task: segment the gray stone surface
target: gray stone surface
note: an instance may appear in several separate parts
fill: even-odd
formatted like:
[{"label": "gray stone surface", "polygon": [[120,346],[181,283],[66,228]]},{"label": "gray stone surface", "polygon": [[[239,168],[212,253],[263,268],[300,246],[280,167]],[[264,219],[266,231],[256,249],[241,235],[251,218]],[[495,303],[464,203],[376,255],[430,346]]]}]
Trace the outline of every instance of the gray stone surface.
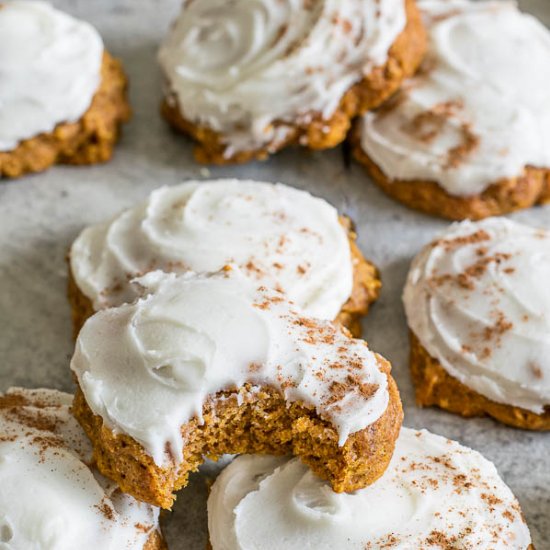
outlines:
[{"label": "gray stone surface", "polygon": [[[206,173],[192,161],[190,141],[173,134],[158,116],[161,80],[155,60],[157,44],[180,6],[178,0],[56,0],[55,5],[92,22],[100,30],[109,49],[123,60],[131,80],[131,98],[135,113],[113,161],[109,165],[87,168],[57,167],[45,173],[0,185],[0,391],[12,385],[52,387],[69,391],[73,388],[68,366],[72,350],[69,310],[65,297],[66,275],[65,255],[72,240],[85,225],[103,219],[145,197],[156,186],[174,184],[189,178],[202,178]],[[489,420],[464,420],[437,410],[420,410],[415,406],[407,365],[407,330],[400,297],[411,257],[447,223],[410,211],[391,201],[369,182],[358,165],[346,170],[340,149],[319,154],[296,151],[285,152],[265,163],[209,170],[211,177],[234,176],[286,182],[324,197],[358,222],[360,247],[381,267],[384,284],[382,297],[363,325],[370,345],[392,361],[406,410],[405,424],[414,427],[425,427],[475,448],[495,462],[501,474],[520,500],[538,550],[550,549],[550,434],[529,433],[507,428]],[[206,539],[206,477],[215,473],[216,467],[208,464],[180,494],[174,512],[163,517],[171,550],[204,550]],[[531,224],[550,227],[550,208],[536,208],[512,217]],[[536,14],[550,25],[550,0],[524,0],[521,7]]]}]

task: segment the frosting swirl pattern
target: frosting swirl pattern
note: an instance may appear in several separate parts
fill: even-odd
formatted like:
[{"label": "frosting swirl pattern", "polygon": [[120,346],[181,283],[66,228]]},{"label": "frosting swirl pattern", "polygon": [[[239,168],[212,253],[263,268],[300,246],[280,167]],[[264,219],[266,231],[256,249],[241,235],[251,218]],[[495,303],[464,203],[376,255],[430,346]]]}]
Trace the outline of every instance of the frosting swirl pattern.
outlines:
[{"label": "frosting swirl pattern", "polygon": [[550,257],[550,233],[500,218],[490,218],[479,223],[466,222],[452,225],[439,239],[424,249],[413,262],[404,292],[404,303],[410,328],[430,355],[438,360],[449,374],[471,389],[493,401],[522,408],[540,414],[550,402]]},{"label": "frosting swirl pattern", "polygon": [[15,387],[0,397],[13,403],[0,409],[0,547],[7,550],[28,550],[32,548],[63,550],[121,550],[143,550],[148,538],[158,527],[158,509],[142,503],[120,492],[114,484],[89,467],[92,460],[92,448],[84,433],[70,413],[72,396],[52,390],[26,390]]},{"label": "frosting swirl pattern", "polygon": [[100,83],[103,46],[100,36],[92,26],[55,9],[47,2],[24,0],[3,2],[0,11],[0,78],[0,151],[8,151],[16,148],[20,141],[31,138],[45,132],[51,132],[59,123],[76,121],[86,112]]},{"label": "frosting swirl pattern", "polygon": [[[285,135],[285,123],[291,126],[313,113],[320,113],[327,119],[334,113],[346,91],[375,67],[386,62],[389,48],[406,25],[404,0],[239,0],[230,4],[223,0],[187,1],[180,15],[159,51],[159,59],[167,79],[170,95],[177,100],[185,118],[223,134],[228,146],[226,153],[230,157],[234,152],[261,148]],[[271,124],[277,121],[277,129]]]},{"label": "frosting swirl pattern", "polygon": [[550,31],[531,15],[521,13],[513,2],[474,2],[466,0],[421,0],[419,4],[428,30],[428,55],[423,67],[417,76],[406,82],[403,89],[388,106],[364,116],[360,124],[362,148],[390,179],[435,181],[448,193],[455,196],[470,196],[480,193],[499,180],[521,176],[526,166],[550,168],[550,105],[546,93],[550,85]]},{"label": "frosting swirl pattern", "polygon": [[389,401],[388,378],[380,358],[370,351],[364,341],[349,338],[335,324],[303,317],[279,292],[255,285],[236,269],[227,268],[220,273],[211,275],[150,273],[136,281],[148,295],[132,304],[98,312],[87,321],[79,335],[71,365],[89,406],[112,431],[125,433],[139,442],[160,467],[182,457],[181,427],[196,416],[200,421],[205,400],[221,390],[241,387],[246,383],[277,388],[288,402],[300,401],[315,408],[318,414],[332,423],[338,433],[340,446],[346,443],[348,436],[374,423],[386,411]]},{"label": "frosting swirl pattern", "polygon": [[527,550],[531,541],[529,531],[523,519],[517,500],[499,477],[494,465],[479,454],[455,442],[427,432],[402,428],[390,465],[382,477],[369,487],[350,494],[333,492],[328,484],[322,481],[296,459],[280,457],[244,455],[234,460],[221,474],[213,485],[208,502],[209,533],[213,550],[249,550],[260,548],[267,550],[300,550],[304,548],[351,550],[390,548],[397,550],[408,550],[412,548],[481,548]]},{"label": "frosting swirl pattern", "polygon": [[282,185],[247,181],[222,180],[210,182],[190,182],[154,191],[145,202],[115,217],[112,221],[85,229],[71,248],[71,270],[78,287],[93,302],[95,309],[132,301],[138,295],[128,279],[152,270],[213,272],[230,263],[236,263],[246,275],[258,283],[282,290],[309,315],[333,320],[352,293],[353,269],[347,230],[339,223],[338,212],[322,199],[314,198],[308,193]]}]

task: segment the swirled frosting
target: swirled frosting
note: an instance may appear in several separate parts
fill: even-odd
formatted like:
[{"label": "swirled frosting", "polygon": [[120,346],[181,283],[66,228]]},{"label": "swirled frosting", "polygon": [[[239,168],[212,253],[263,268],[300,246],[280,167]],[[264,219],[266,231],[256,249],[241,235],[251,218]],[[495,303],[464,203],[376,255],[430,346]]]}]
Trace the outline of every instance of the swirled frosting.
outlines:
[{"label": "swirled frosting", "polygon": [[380,360],[363,341],[349,338],[335,324],[303,317],[279,292],[255,285],[235,269],[228,269],[212,275],[150,273],[136,281],[149,295],[131,304],[98,312],[87,321],[79,335],[71,364],[89,406],[111,430],[128,434],[140,443],[160,467],[182,456],[181,426],[194,417],[201,419],[203,406],[207,398],[222,390],[242,387],[246,383],[277,388],[288,402],[299,401],[314,407],[320,416],[329,420],[338,432],[340,446],[345,443],[349,435],[369,426],[382,416],[389,402],[388,379]]},{"label": "swirled frosting", "polygon": [[91,446],[84,433],[70,413],[72,396],[52,390],[28,390],[13,388],[0,396],[0,548],[7,550],[50,549],[61,550],[122,550],[143,550],[148,538],[158,527],[158,509],[142,503],[120,492],[115,485],[90,467],[92,456]]},{"label": "swirled frosting", "polygon": [[455,196],[469,196],[478,194],[501,179],[521,176],[526,166],[550,168],[550,104],[547,91],[550,86],[550,32],[533,16],[521,13],[513,2],[475,2],[464,0],[421,0],[419,4],[427,25],[429,38],[427,58],[419,74],[405,84],[403,89],[386,108],[365,115],[360,124],[362,148],[390,179],[435,181],[448,193]]},{"label": "swirled frosting", "polygon": [[522,517],[518,502],[499,476],[493,464],[478,453],[455,442],[427,432],[402,428],[390,465],[382,477],[369,487],[350,494],[333,492],[328,484],[320,480],[298,460],[281,457],[243,455],[234,460],[221,474],[213,485],[208,502],[208,519],[210,539],[213,550],[301,550],[305,548],[348,550],[434,548],[480,548],[526,550],[531,542],[529,531]]},{"label": "swirled frosting", "polygon": [[493,401],[523,408],[540,414],[550,402],[550,256],[550,233],[504,219],[491,218],[478,223],[466,222],[452,225],[439,239],[425,248],[413,262],[404,292],[404,303],[410,328],[430,355],[438,360],[446,371],[465,385]]},{"label": "swirled frosting", "polygon": [[223,0],[184,1],[183,9],[159,51],[159,60],[166,76],[169,96],[176,99],[185,118],[222,134],[226,142],[228,157],[237,151],[258,149],[276,141],[291,127],[313,113],[320,113],[327,119],[334,113],[346,91],[374,68],[386,62],[389,49],[406,24],[404,0],[239,0],[230,4]]},{"label": "swirled frosting", "polygon": [[137,295],[135,289],[129,282],[131,278],[152,270],[213,272],[230,263],[236,263],[246,275],[256,282],[282,290],[309,315],[333,320],[352,292],[353,270],[347,230],[340,224],[337,211],[322,199],[312,197],[309,193],[278,184],[231,180],[220,180],[200,183],[193,181],[176,186],[156,189],[145,202],[120,214],[111,221],[85,229],[73,244],[70,255],[72,273],[79,288],[93,303],[96,309],[132,301]]},{"label": "swirled frosting", "polygon": [[53,131],[56,125],[65,122],[73,122],[79,119],[89,107],[100,82],[100,75],[103,52],[103,43],[97,31],[90,25],[55,9],[48,2],[19,0],[2,2],[0,13],[0,151],[8,151],[16,148],[20,141],[34,137],[42,133]]}]

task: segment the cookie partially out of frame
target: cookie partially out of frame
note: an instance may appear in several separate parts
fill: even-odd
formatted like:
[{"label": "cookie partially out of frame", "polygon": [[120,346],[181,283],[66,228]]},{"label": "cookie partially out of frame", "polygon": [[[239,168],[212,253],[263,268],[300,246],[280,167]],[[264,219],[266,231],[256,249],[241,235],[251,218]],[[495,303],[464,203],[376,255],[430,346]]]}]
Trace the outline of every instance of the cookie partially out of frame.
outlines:
[{"label": "cookie partially out of frame", "polygon": [[197,470],[205,456],[215,457],[228,453],[295,454],[338,492],[353,491],[372,483],[382,475],[389,462],[402,420],[401,401],[387,361],[370,351],[364,341],[351,339],[339,325],[303,316],[277,291],[255,286],[234,268],[212,275],[179,275],[153,272],[136,281],[144,289],[145,297],[131,304],[100,311],[87,321],[78,337],[71,367],[80,386],[72,410],[94,444],[94,456],[101,471],[134,497],[170,509],[177,490],[187,485],[189,473]]},{"label": "cookie partially out of frame", "polygon": [[452,220],[477,219],[504,214],[550,201],[550,108],[545,91],[550,84],[550,31],[531,15],[521,13],[515,4],[491,1],[473,2],[469,0],[427,0],[418,3],[428,31],[428,54],[417,75],[405,82],[401,90],[383,107],[362,117],[357,124],[352,137],[355,156],[374,180],[387,194],[411,208]]},{"label": "cookie partially out of frame", "polygon": [[466,417],[488,415],[506,424],[525,429],[550,430],[550,325],[549,321],[550,297],[548,282],[550,275],[550,233],[496,217],[476,223],[464,222],[451,226],[440,238],[426,247],[413,262],[404,293],[404,302],[411,334],[411,350],[410,363],[418,404],[425,406],[434,405]]},{"label": "cookie partially out of frame", "polygon": [[97,31],[87,23],[75,19],[55,9],[45,2],[4,2],[0,11],[1,50],[5,48],[11,53],[0,64],[9,63],[0,93],[0,177],[16,178],[28,173],[43,171],[55,163],[76,164],[92,164],[110,160],[122,123],[128,120],[130,112],[127,96],[127,80],[120,63],[107,52]]},{"label": "cookie partially out of frame", "polygon": [[101,476],[93,465],[91,444],[70,412],[72,396],[54,390],[13,388],[0,396],[0,507],[2,514],[1,540],[4,547],[16,549],[39,548],[77,548],[81,550],[167,550],[157,523],[159,510],[120,492],[114,483]]},{"label": "cookie partially out of frame", "polygon": [[349,219],[341,215],[327,202],[306,192],[283,185],[241,180],[189,181],[179,186],[158,188],[142,203],[108,221],[84,229],[71,247],[68,296],[71,304],[75,337],[87,318],[97,310],[131,301],[137,296],[130,279],[156,269],[173,272],[218,270],[228,263],[236,263],[250,279],[260,284],[280,289],[307,314],[329,320],[336,320],[358,337],[361,333],[361,319],[378,296],[381,285],[377,268],[363,256],[356,243],[356,237]]},{"label": "cookie partially out of frame", "polygon": [[402,428],[391,463],[382,477],[371,486],[350,494],[336,494],[297,460],[287,457],[255,456],[239,456],[223,471],[212,486],[208,502],[208,522],[211,550],[239,550],[245,548],[261,548],[267,550],[298,550],[305,548],[349,550],[408,549],[508,548],[515,550],[533,550],[530,534],[517,500],[499,476],[493,464],[477,452],[450,440],[428,432]]},{"label": "cookie partially out of frame", "polygon": [[[193,137],[197,141],[196,157],[199,162],[220,164],[245,162],[255,159],[264,159],[284,147],[297,143],[310,149],[326,149],[336,146],[344,140],[354,117],[379,105],[398,89],[402,81],[415,72],[423,57],[425,49],[425,32],[414,0],[318,0],[291,7],[276,0],[262,0],[258,5],[242,2],[227,8],[220,0],[211,0],[197,4],[186,4],[160,50],[159,57],[166,79],[166,97],[162,107],[162,114],[173,127]],[[254,17],[264,2],[266,8],[261,17]],[[261,37],[251,43],[249,34]]]}]

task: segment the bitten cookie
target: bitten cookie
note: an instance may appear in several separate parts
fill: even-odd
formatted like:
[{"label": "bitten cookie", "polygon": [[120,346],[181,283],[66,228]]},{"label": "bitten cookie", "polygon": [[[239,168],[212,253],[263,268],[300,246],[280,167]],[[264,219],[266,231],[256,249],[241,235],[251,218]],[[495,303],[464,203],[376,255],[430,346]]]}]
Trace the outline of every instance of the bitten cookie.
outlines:
[{"label": "bitten cookie", "polygon": [[102,476],[92,466],[92,451],[90,443],[70,412],[72,396],[53,390],[12,388],[0,397],[0,546],[8,550],[51,549],[108,550],[166,550],[158,525],[158,509],[139,502],[119,491],[113,483]]},{"label": "bitten cookie", "polygon": [[296,459],[249,455],[236,458],[220,475],[212,487],[208,502],[208,520],[211,548],[215,550],[301,550],[308,547],[323,550],[363,550],[487,549],[532,550],[531,537],[516,498],[500,478],[493,464],[478,453],[455,442],[430,433],[402,428],[392,460],[386,472],[375,484],[351,494],[336,494]]},{"label": "bitten cookie", "polygon": [[473,2],[465,0],[422,0],[419,5],[428,30],[428,55],[418,74],[406,82],[400,92],[378,111],[366,114],[358,123],[353,139],[356,157],[366,168],[376,183],[388,194],[408,206],[430,214],[456,220],[481,218],[498,215],[550,201],[550,104],[547,91],[550,86],[550,31],[533,16],[521,13],[514,2]]},{"label": "bitten cookie", "polygon": [[129,118],[130,111],[127,99],[127,80],[120,63],[106,52],[99,34],[92,26],[55,9],[49,3],[38,1],[8,1],[0,3],[0,71],[2,83],[0,87],[0,177],[18,177],[30,172],[43,171],[55,163],[90,164],[106,161],[110,158],[119,134],[120,125]]},{"label": "bitten cookie", "polygon": [[336,146],[345,139],[352,118],[380,104],[397,90],[403,79],[413,74],[421,61],[425,50],[425,33],[414,0],[262,0],[255,2],[240,0],[228,4],[223,0],[204,0],[200,2],[186,2],[159,52],[159,60],[165,75],[166,98],[162,108],[163,115],[173,127],[192,136],[197,142],[196,157],[199,162],[221,164],[261,159],[293,143],[298,143],[311,149],[324,149]]},{"label": "bitten cookie", "polygon": [[338,491],[351,491],[368,485],[382,475],[390,460],[402,420],[402,410],[397,388],[390,374],[390,364],[369,349],[364,341],[351,339],[338,325],[304,316],[280,293],[252,283],[235,268],[228,268],[212,275],[150,273],[136,281],[144,290],[145,297],[135,303],[101,311],[88,319],[79,335],[71,365],[80,387],[74,403],[74,413],[93,442],[95,458],[101,471],[137,498],[168,509],[173,504],[173,492],[186,485],[189,473],[196,470],[206,456],[215,457],[225,453],[295,454]]},{"label": "bitten cookie", "polygon": [[505,219],[491,218],[477,223],[465,222],[451,226],[440,238],[425,248],[413,262],[404,293],[404,302],[411,334],[411,366],[418,404],[426,406],[435,405],[467,417],[487,414],[504,423],[521,428],[540,430],[550,429],[550,232],[522,225]]},{"label": "bitten cookie", "polygon": [[376,267],[365,259],[355,243],[356,236],[348,219],[343,217],[328,203],[305,192],[284,185],[249,181],[220,180],[205,182],[189,182],[176,186],[156,189],[146,201],[105,223],[86,228],[73,244],[70,253],[69,293],[76,336],[85,320],[97,310],[133,301],[138,295],[130,282],[132,278],[157,269],[173,272],[195,271],[199,272],[216,271],[231,263],[237,264],[246,276],[260,284],[281,290],[308,315],[340,322],[356,336],[361,334],[360,318],[367,313],[371,303],[377,299],[381,285]]}]

